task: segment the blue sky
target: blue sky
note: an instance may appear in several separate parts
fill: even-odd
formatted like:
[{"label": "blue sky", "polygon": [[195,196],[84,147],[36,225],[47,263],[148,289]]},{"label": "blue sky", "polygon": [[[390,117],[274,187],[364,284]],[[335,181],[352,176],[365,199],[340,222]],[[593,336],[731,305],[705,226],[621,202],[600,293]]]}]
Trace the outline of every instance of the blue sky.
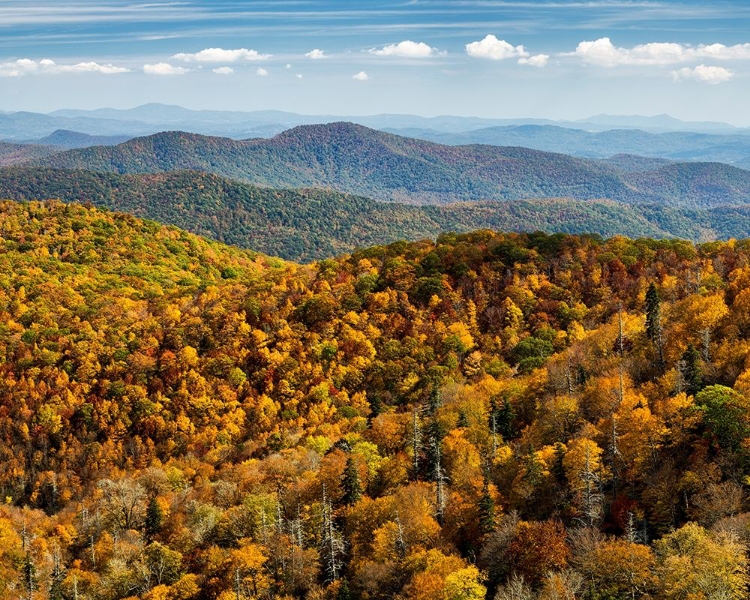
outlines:
[{"label": "blue sky", "polygon": [[750,126],[750,3],[743,1],[698,2],[694,0],[396,0],[345,2],[302,0],[131,2],[0,0],[0,110],[53,110],[59,108],[129,107],[148,102],[174,103],[193,108],[249,110],[279,109],[312,114],[367,114],[397,112],[427,115],[452,114],[497,117],[541,117],[574,119],[604,112],[615,114],[669,114],[690,120],[721,120]]}]

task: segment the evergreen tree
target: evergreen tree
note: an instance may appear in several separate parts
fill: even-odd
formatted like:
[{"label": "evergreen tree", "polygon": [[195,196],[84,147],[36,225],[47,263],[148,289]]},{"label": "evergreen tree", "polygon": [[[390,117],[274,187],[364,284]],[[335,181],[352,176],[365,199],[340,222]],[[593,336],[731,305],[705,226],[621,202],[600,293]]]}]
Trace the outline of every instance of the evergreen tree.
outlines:
[{"label": "evergreen tree", "polygon": [[336,600],[351,600],[352,598],[351,592],[349,586],[347,579],[343,579],[340,585],[336,596]]},{"label": "evergreen tree", "polygon": [[554,445],[554,459],[550,469],[558,483],[562,484],[565,480],[565,474],[563,462],[565,455],[566,447],[560,442],[556,442]]},{"label": "evergreen tree", "polygon": [[660,364],[664,363],[662,343],[661,308],[661,299],[658,290],[652,281],[647,291],[645,300],[646,322],[646,332],[647,336],[655,346],[658,354]]},{"label": "evergreen tree", "polygon": [[494,530],[495,526],[495,503],[489,489],[489,482],[485,476],[482,493],[479,502],[480,522],[480,526],[482,533],[487,534]]},{"label": "evergreen tree", "polygon": [[497,431],[502,437],[506,441],[514,438],[514,428],[515,412],[513,406],[507,398],[504,398],[502,404],[498,409],[495,422]]},{"label": "evergreen tree", "polygon": [[426,459],[427,479],[431,481],[438,481],[438,475],[441,468],[441,464],[442,442],[446,433],[442,425],[436,420],[432,420],[429,424],[426,431],[427,437],[427,443],[425,449]]},{"label": "evergreen tree", "polygon": [[680,364],[680,370],[685,386],[685,391],[690,395],[696,395],[703,387],[703,372],[700,352],[691,344],[690,344],[685,352],[682,356]]},{"label": "evergreen tree", "polygon": [[344,491],[343,502],[347,505],[353,505],[362,497],[362,491],[358,467],[353,457],[349,456],[346,465],[342,481],[342,486]]},{"label": "evergreen tree", "polygon": [[438,385],[434,384],[431,389],[429,398],[428,403],[428,410],[429,414],[434,415],[437,410],[442,406],[442,399],[440,389]]},{"label": "evergreen tree", "polygon": [[164,517],[163,511],[155,496],[152,496],[148,505],[146,515],[144,527],[146,536],[150,540],[162,530]]}]

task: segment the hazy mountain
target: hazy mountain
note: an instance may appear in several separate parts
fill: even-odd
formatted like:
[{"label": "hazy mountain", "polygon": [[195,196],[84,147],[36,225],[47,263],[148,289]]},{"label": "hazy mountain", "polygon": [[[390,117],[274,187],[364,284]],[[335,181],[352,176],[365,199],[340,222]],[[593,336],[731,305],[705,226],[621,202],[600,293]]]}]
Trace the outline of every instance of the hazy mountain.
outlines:
[{"label": "hazy mountain", "polygon": [[633,115],[629,116],[601,114],[577,121],[577,123],[601,128],[616,129],[624,128],[633,129],[641,129],[647,131],[690,131],[723,132],[735,132],[738,128],[730,124],[719,122],[686,122],[664,114],[653,116],[643,116]]},{"label": "hazy mountain", "polygon": [[522,118],[485,118],[444,115],[431,117],[403,114],[355,115],[304,115],[281,111],[237,111],[193,110],[178,106],[152,103],[129,109],[117,109],[107,108],[92,110],[62,109],[49,114],[53,116],[116,119],[162,125],[180,125],[179,129],[188,130],[183,125],[190,123],[254,126],[271,124],[289,127],[306,124],[321,124],[345,120],[377,129],[400,128],[421,128],[447,132],[461,132],[496,126],[539,125],[555,125],[568,128],[595,130],[622,129],[640,129],[659,132],[668,131],[720,132],[725,133],[739,131],[734,125],[717,122],[686,122],[666,115],[650,116],[631,116],[599,115],[576,121],[556,121],[548,119]]},{"label": "hazy mountain", "polygon": [[114,136],[96,136],[78,132],[66,130],[56,130],[55,132],[36,141],[37,144],[51,146],[64,149],[69,149],[82,148],[94,146],[112,146],[120,144],[132,138],[124,135]]},{"label": "hazy mountain", "polygon": [[13,113],[0,114],[0,140],[35,140],[51,134],[60,129],[84,133],[92,135],[127,135],[131,137],[155,132],[153,127],[140,122],[84,117],[62,117],[30,112],[17,112]]},{"label": "hazy mountain", "polygon": [[558,152],[582,157],[605,158],[618,154],[638,155],[685,161],[709,161],[740,165],[750,159],[750,136],[746,133],[736,133],[731,135],[684,132],[654,133],[638,130],[587,131],[548,125],[522,125],[486,128],[467,132],[455,133],[424,129],[388,129],[394,133],[450,145],[483,144],[506,146],[521,146],[551,152]]},{"label": "hazy mountain", "polygon": [[[271,139],[236,140],[172,132],[134,139],[114,147],[98,147],[70,151],[35,161],[40,166],[119,173],[154,173],[179,169],[196,169],[260,185],[276,187],[320,187],[367,196],[380,200],[413,203],[438,203],[485,200],[514,200],[526,198],[569,197],[582,200],[604,198],[631,203],[652,202],[688,206],[710,206],[747,203],[750,198],[750,172],[724,165],[664,172],[670,184],[659,185],[659,170],[650,178],[639,178],[610,164],[524,148],[481,145],[449,146],[394,135],[347,123],[301,126],[287,131]],[[711,172],[711,186],[698,184],[697,179],[706,180]]]}]

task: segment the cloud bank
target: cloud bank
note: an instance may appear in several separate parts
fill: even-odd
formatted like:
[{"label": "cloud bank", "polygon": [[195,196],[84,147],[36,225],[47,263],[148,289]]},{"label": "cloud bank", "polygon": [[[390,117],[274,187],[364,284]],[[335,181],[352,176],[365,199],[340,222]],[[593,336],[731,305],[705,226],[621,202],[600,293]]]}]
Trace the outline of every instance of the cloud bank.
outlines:
[{"label": "cloud bank", "polygon": [[68,65],[62,64],[58,64],[49,59],[45,59],[37,61],[29,59],[20,59],[12,62],[0,63],[0,77],[20,77],[29,74],[48,74],[71,73],[96,73],[109,75],[126,73],[130,72],[130,69],[109,64],[102,64],[95,62],[82,62]]},{"label": "cloud bank", "polygon": [[578,58],[587,64],[605,67],[613,67],[623,65],[670,65],[690,62],[698,60],[745,60],[750,59],[750,43],[728,46],[721,44],[701,45],[693,47],[677,43],[666,43],[656,42],[638,45],[631,48],[618,47],[613,44],[610,38],[606,37],[591,41],[580,42],[573,53],[563,53],[562,56],[570,56]]}]

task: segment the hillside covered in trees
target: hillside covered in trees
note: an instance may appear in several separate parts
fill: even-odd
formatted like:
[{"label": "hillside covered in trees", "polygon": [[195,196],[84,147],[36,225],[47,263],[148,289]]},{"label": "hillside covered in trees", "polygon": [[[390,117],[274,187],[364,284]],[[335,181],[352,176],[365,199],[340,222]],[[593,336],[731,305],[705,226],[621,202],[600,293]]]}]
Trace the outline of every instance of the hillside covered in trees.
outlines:
[{"label": "hillside covered in trees", "polygon": [[9,143],[0,141],[0,167],[26,163],[36,159],[52,155],[59,150],[50,146],[42,145],[33,145]]},{"label": "hillside covered in trees", "polygon": [[0,206],[0,484],[0,597],[14,599],[230,600],[255,598],[457,600],[653,598],[704,600],[748,596],[750,396],[750,243],[739,241],[706,244],[568,235],[475,233],[442,235],[436,242],[394,243],[303,266],[232,248],[134,217],[76,205],[3,202]]},{"label": "hillside covered in trees", "polygon": [[0,197],[17,200],[60,199],[66,202],[84,202],[177,226],[217,240],[292,260],[305,262],[332,257],[362,247],[387,243],[402,239],[413,240],[436,237],[446,231],[466,232],[482,228],[490,228],[505,231],[538,231],[576,233],[596,232],[606,237],[619,234],[635,237],[677,237],[699,241],[750,236],[750,206],[693,209],[655,205],[624,205],[609,201],[577,201],[569,199],[522,200],[504,202],[491,201],[432,206],[417,206],[381,202],[328,190],[263,188],[196,171],[182,171],[145,175],[126,175],[41,168],[0,168]]},{"label": "hillside covered in trees", "polygon": [[177,132],[168,132],[134,139],[114,147],[95,147],[68,151],[29,162],[37,166],[126,174],[153,173],[175,170],[199,170],[246,182],[273,187],[320,187],[370,197],[377,200],[424,204],[438,204],[462,201],[502,200],[567,197],[580,200],[607,199],[627,203],[653,203],[695,208],[746,204],[750,198],[750,172],[724,164],[704,163],[671,165],[643,174],[618,169],[616,165],[524,148],[477,145],[467,146],[446,146],[377,131],[347,122],[296,127],[269,139],[236,140]]}]

